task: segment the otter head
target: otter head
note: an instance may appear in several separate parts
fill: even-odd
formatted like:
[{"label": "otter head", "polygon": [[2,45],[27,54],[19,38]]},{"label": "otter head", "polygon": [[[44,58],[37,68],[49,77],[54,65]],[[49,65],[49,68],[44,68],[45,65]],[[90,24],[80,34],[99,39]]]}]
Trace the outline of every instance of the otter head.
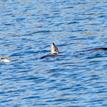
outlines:
[{"label": "otter head", "polygon": [[57,53],[59,52],[57,47],[54,42],[51,44],[51,54],[55,55],[59,54]]}]

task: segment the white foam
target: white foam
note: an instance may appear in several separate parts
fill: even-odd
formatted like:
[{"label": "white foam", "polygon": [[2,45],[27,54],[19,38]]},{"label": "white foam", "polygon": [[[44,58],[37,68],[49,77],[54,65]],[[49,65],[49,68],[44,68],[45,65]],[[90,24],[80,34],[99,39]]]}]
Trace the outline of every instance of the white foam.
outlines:
[{"label": "white foam", "polygon": [[10,58],[6,57],[0,57],[0,62],[7,63],[11,62]]}]

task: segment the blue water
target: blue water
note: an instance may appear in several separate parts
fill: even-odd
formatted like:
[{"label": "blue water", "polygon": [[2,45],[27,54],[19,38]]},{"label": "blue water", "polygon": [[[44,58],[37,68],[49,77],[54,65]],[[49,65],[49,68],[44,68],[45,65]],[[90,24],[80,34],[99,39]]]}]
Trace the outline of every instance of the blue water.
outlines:
[{"label": "blue water", "polygon": [[[107,47],[107,0],[0,0],[0,55],[7,56],[11,57],[11,62],[5,64],[0,62],[0,107],[107,107],[107,51],[96,51],[92,50],[86,51],[97,47]],[[48,54],[50,51],[50,44],[54,41],[59,48],[60,54],[61,56],[53,58],[39,59],[44,55]]]}]

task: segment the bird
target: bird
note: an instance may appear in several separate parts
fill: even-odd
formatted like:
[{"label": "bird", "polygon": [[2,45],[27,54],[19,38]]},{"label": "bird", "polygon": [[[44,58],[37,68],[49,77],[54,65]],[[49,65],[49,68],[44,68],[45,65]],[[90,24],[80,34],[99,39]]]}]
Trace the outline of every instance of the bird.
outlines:
[{"label": "bird", "polygon": [[58,56],[59,52],[58,48],[53,41],[50,48],[51,49],[50,52],[51,50],[50,54],[45,55],[40,58],[41,59],[47,58],[50,57],[54,57]]}]

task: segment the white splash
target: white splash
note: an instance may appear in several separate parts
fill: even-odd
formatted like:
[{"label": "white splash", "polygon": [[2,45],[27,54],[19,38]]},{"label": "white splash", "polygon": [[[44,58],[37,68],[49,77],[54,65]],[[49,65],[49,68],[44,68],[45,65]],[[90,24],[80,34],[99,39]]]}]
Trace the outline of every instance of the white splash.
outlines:
[{"label": "white splash", "polygon": [[8,63],[11,62],[10,58],[8,57],[0,56],[0,62],[4,63]]}]

